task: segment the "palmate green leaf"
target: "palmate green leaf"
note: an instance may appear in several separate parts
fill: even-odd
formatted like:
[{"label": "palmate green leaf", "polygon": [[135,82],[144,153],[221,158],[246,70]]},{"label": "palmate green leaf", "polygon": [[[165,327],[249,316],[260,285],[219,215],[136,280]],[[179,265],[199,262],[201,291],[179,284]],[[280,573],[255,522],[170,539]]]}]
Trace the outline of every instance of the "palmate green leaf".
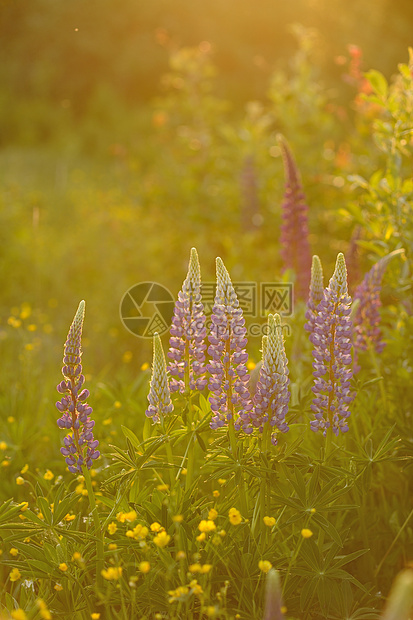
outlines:
[{"label": "palmate green leaf", "polygon": [[312,578],[307,578],[302,588],[300,595],[300,607],[301,611],[308,611],[308,606],[314,597],[318,581],[317,577],[313,576]]},{"label": "palmate green leaf", "polygon": [[322,515],[315,513],[312,518],[315,523],[316,523],[341,547],[344,545],[339,534],[336,528],[325,518]]},{"label": "palmate green leaf", "polygon": [[333,568],[338,568],[344,566],[350,562],[364,555],[370,551],[370,549],[362,549],[357,551],[356,551],[347,555],[343,557],[337,558],[333,565]]},{"label": "palmate green leaf", "polygon": [[43,514],[45,521],[47,525],[51,525],[52,524],[53,516],[51,510],[50,505],[46,498],[42,497],[37,497],[36,502],[39,508],[41,513]]},{"label": "palmate green leaf", "polygon": [[142,450],[141,442],[139,440],[133,431],[122,425],[121,424],[121,429],[124,435],[138,451]]}]

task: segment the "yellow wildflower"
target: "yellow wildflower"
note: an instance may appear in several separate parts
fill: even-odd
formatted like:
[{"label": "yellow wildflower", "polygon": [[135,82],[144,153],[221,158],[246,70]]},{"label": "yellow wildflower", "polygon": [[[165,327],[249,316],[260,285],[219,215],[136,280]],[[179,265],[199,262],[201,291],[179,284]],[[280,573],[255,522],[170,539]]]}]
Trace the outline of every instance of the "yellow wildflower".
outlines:
[{"label": "yellow wildflower", "polygon": [[226,479],[220,478],[219,477],[218,482],[220,485],[224,485],[226,483]]},{"label": "yellow wildflower", "polygon": [[303,537],[304,538],[310,538],[313,534],[313,532],[309,529],[305,528],[301,530],[301,534]]},{"label": "yellow wildflower", "polygon": [[155,522],[150,525],[151,532],[158,532],[163,529],[161,525],[157,522]]},{"label": "yellow wildflower", "polygon": [[140,370],[141,369],[143,371],[147,370],[149,368],[149,364],[148,362],[144,362],[141,366]]},{"label": "yellow wildflower", "polygon": [[72,561],[80,561],[82,558],[81,552],[75,551],[72,556]]},{"label": "yellow wildflower", "polygon": [[160,484],[156,487],[158,491],[167,491],[169,489],[169,485],[164,483],[162,484]]},{"label": "yellow wildflower", "polygon": [[27,330],[31,332],[33,332],[37,330],[37,325],[33,324],[30,324],[27,326]]},{"label": "yellow wildflower", "polygon": [[8,467],[10,464],[10,460],[6,459],[1,462],[2,467]]},{"label": "yellow wildflower", "polygon": [[181,523],[183,520],[183,515],[178,514],[178,515],[173,516],[172,521],[175,523]]},{"label": "yellow wildflower", "polygon": [[139,541],[145,539],[149,532],[148,528],[146,526],[142,526],[140,523],[133,528],[133,530],[129,530],[126,532],[126,536],[132,538]]},{"label": "yellow wildflower", "polygon": [[117,530],[118,529],[116,524],[115,522],[111,522],[108,526],[107,529],[110,535],[113,535]]},{"label": "yellow wildflower", "polygon": [[220,496],[220,492],[218,490],[214,490],[212,494],[214,498],[218,498]]},{"label": "yellow wildflower", "polygon": [[107,580],[117,580],[121,578],[122,574],[122,567],[110,567],[107,569],[102,569],[101,573],[103,577]]},{"label": "yellow wildflower", "polygon": [[11,582],[13,582],[17,581],[21,578],[21,574],[19,570],[17,568],[13,568],[10,573],[9,578]]},{"label": "yellow wildflower", "polygon": [[61,591],[63,590],[63,586],[60,584],[56,583],[54,586],[54,589],[57,591]]},{"label": "yellow wildflower", "polygon": [[194,563],[189,566],[189,571],[193,573],[201,572],[201,565],[198,563]]},{"label": "yellow wildflower", "polygon": [[21,474],[25,474],[28,470],[29,469],[29,465],[27,464],[25,464],[23,468],[22,468],[20,472]]},{"label": "yellow wildflower", "polygon": [[91,619],[94,620],[99,620],[101,615],[101,614],[97,612],[93,612],[92,614],[91,612]]},{"label": "yellow wildflower", "polygon": [[267,574],[272,567],[272,564],[268,561],[263,560],[259,561],[258,566],[261,571]]},{"label": "yellow wildflower", "polygon": [[214,617],[216,614],[216,608],[213,606],[208,606],[205,610],[208,617]]},{"label": "yellow wildflower", "polygon": [[14,620],[27,620],[27,616],[24,610],[20,608],[11,612],[11,618]]},{"label": "yellow wildflower", "polygon": [[112,422],[112,418],[110,417],[105,419],[102,422],[103,425],[106,426],[110,425]]},{"label": "yellow wildflower", "polygon": [[113,408],[120,409],[122,407],[122,403],[121,402],[117,400],[118,401],[115,401],[113,406],[115,407]]},{"label": "yellow wildflower", "polygon": [[171,536],[166,533],[165,531],[161,531],[154,537],[153,541],[155,545],[161,548],[162,548],[168,545],[171,539]]},{"label": "yellow wildflower", "polygon": [[9,552],[10,554],[11,555],[15,557],[17,556],[19,552],[18,549],[14,548],[11,548]]},{"label": "yellow wildflower", "polygon": [[16,420],[15,419],[13,416],[8,416],[7,421],[7,422],[11,424],[12,423]]},{"label": "yellow wildflower", "polygon": [[264,524],[269,527],[275,526],[276,520],[274,517],[264,516],[263,519]]},{"label": "yellow wildflower", "polygon": [[108,544],[108,549],[111,550],[116,550],[117,548],[117,544],[115,543],[112,543]]},{"label": "yellow wildflower", "polygon": [[41,599],[39,599],[36,601],[38,608],[39,606],[40,616],[45,620],[51,620],[52,617],[50,612],[47,607],[45,602]]},{"label": "yellow wildflower", "polygon": [[242,518],[240,512],[235,508],[231,508],[229,511],[229,519],[231,524],[233,525],[237,525],[241,523],[242,522]]},{"label": "yellow wildflower", "polygon": [[189,585],[192,589],[193,593],[198,596],[202,594],[203,594],[203,590],[200,584],[198,584],[197,580],[192,580]]},{"label": "yellow wildflower", "polygon": [[44,479],[49,481],[53,479],[54,477],[54,475],[51,470],[50,471],[48,468],[43,477]]},{"label": "yellow wildflower", "polygon": [[206,536],[205,532],[203,532],[195,538],[199,542],[201,542],[205,540]]},{"label": "yellow wildflower", "polygon": [[181,561],[186,559],[186,554],[185,552],[181,550],[182,551],[178,551],[176,555],[176,559],[177,561]]},{"label": "yellow wildflower", "polygon": [[23,477],[19,476],[16,479],[16,484],[20,486],[25,484],[25,481]]},{"label": "yellow wildflower", "polygon": [[170,597],[168,600],[169,604],[179,600],[184,600],[186,596],[189,592],[189,588],[186,586],[180,586],[175,590],[168,591],[168,593]]},{"label": "yellow wildflower", "polygon": [[132,359],[133,355],[131,351],[125,351],[122,357],[123,364],[124,363],[129,363]]},{"label": "yellow wildflower", "polygon": [[200,572],[203,574],[207,574],[212,569],[212,565],[206,564],[205,564],[201,566],[201,568]]},{"label": "yellow wildflower", "polygon": [[213,520],[203,520],[199,523],[198,528],[200,532],[208,532],[213,531],[217,528]]},{"label": "yellow wildflower", "polygon": [[148,573],[149,572],[151,567],[149,562],[147,561],[142,561],[138,566],[140,572],[144,573]]},{"label": "yellow wildflower", "polygon": [[7,448],[8,447],[6,442],[2,441],[0,443],[0,450],[5,451]]},{"label": "yellow wildflower", "polygon": [[76,519],[76,515],[71,515],[68,513],[64,516],[63,520],[66,522],[70,522]]},{"label": "yellow wildflower", "polygon": [[22,511],[23,513],[23,511],[27,510],[29,504],[27,503],[29,502],[22,502],[20,505],[20,511]]},{"label": "yellow wildflower", "polygon": [[61,572],[66,572],[68,569],[68,567],[66,563],[60,563],[59,566],[59,570],[63,571]]},{"label": "yellow wildflower", "polygon": [[211,510],[210,508],[208,515],[208,519],[214,521],[218,515],[218,513],[213,507]]}]

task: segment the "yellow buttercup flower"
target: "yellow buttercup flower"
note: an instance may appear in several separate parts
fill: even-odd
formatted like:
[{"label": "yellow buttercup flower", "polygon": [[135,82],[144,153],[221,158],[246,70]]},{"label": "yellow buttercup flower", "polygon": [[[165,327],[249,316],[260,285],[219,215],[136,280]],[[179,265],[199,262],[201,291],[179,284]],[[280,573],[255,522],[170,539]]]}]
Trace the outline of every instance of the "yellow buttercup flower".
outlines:
[{"label": "yellow buttercup flower", "polygon": [[241,523],[242,521],[242,517],[240,512],[235,508],[231,508],[229,511],[229,519],[231,524],[233,525],[237,525]]},{"label": "yellow buttercup flower", "polygon": [[20,486],[25,484],[25,481],[23,477],[19,476],[16,479],[16,484]]},{"label": "yellow buttercup flower", "polygon": [[11,555],[15,557],[17,556],[19,552],[18,549],[14,548],[11,548],[9,552],[10,554]]},{"label": "yellow buttercup flower", "polygon": [[199,523],[198,528],[200,532],[210,532],[215,530],[216,528],[214,521],[209,519],[210,520],[203,520]]},{"label": "yellow buttercup flower", "polygon": [[27,464],[25,464],[23,468],[22,468],[20,472],[21,474],[25,474],[28,470],[29,469],[29,465]]},{"label": "yellow buttercup flower", "polygon": [[20,608],[11,612],[11,618],[14,620],[27,620],[27,616],[24,610]]},{"label": "yellow buttercup flower", "polygon": [[107,569],[102,569],[101,573],[103,577],[107,580],[117,580],[121,578],[123,570],[122,567],[110,567]]},{"label": "yellow buttercup flower", "polygon": [[44,479],[49,481],[53,479],[54,477],[54,475],[51,470],[48,469],[45,473],[43,477]]},{"label": "yellow buttercup flower", "polygon": [[168,545],[171,539],[171,536],[166,533],[165,531],[161,531],[154,537],[153,541],[155,545],[161,548],[162,548]]},{"label": "yellow buttercup flower", "polygon": [[264,524],[269,527],[275,526],[276,520],[274,517],[264,516],[263,519]]},{"label": "yellow buttercup flower", "polygon": [[259,560],[258,566],[261,571],[267,574],[272,567],[272,565],[269,561],[265,561],[261,560],[260,562]]},{"label": "yellow buttercup flower", "polygon": [[151,531],[155,532],[159,532],[160,530],[165,529],[157,522],[155,522],[150,525],[150,527]]},{"label": "yellow buttercup flower", "polygon": [[9,576],[10,581],[13,582],[17,581],[21,578],[21,574],[19,570],[17,568],[13,568],[10,573]]},{"label": "yellow buttercup flower", "polygon": [[60,584],[56,583],[54,586],[54,589],[57,591],[61,591],[63,590],[63,586]]},{"label": "yellow buttercup flower", "polygon": [[208,515],[208,519],[214,521],[218,515],[218,512],[213,508],[212,507],[209,511]]},{"label": "yellow buttercup flower", "polygon": [[147,561],[142,561],[138,566],[140,572],[144,573],[148,573],[149,572],[151,567],[149,562]]},{"label": "yellow buttercup flower", "polygon": [[115,522],[111,522],[108,526],[107,529],[110,535],[113,535],[117,530],[118,529],[116,524]]},{"label": "yellow buttercup flower", "polygon": [[93,612],[92,614],[91,612],[91,619],[94,620],[99,620],[101,615],[101,614],[97,612]]},{"label": "yellow buttercup flower", "polygon": [[313,534],[313,532],[309,529],[305,528],[301,530],[301,534],[303,537],[304,538],[310,538]]},{"label": "yellow buttercup flower", "polygon": [[68,569],[68,567],[66,563],[60,563],[59,566],[59,570],[63,571],[61,572],[66,572]]}]

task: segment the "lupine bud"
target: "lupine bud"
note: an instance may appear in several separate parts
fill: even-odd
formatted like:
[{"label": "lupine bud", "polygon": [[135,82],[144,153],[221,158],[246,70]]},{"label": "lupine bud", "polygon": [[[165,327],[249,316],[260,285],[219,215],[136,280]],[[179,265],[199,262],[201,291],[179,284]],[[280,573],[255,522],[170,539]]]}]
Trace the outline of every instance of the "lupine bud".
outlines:
[{"label": "lupine bud", "polygon": [[282,208],[282,221],[280,243],[284,270],[291,269],[296,273],[296,285],[295,289],[297,297],[303,298],[307,293],[310,276],[311,255],[308,237],[308,208],[302,186],[299,171],[289,146],[284,137],[279,134],[278,139],[283,158],[285,174],[285,190]]},{"label": "lupine bud", "polygon": [[205,361],[206,344],[205,343],[206,333],[204,308],[201,302],[201,277],[198,256],[195,248],[192,248],[187,276],[178,295],[178,300],[175,305],[174,314],[172,321],[170,345],[168,356],[171,361],[168,366],[168,370],[171,376],[170,383],[171,392],[177,391],[184,393],[193,390],[203,390],[207,385]]},{"label": "lupine bud", "polygon": [[324,292],[324,297],[318,306],[318,312],[315,320],[312,341],[314,345],[313,355],[314,359],[313,363],[315,383],[312,389],[315,396],[311,407],[315,415],[315,420],[311,422],[311,429],[315,431],[322,430],[324,435],[330,426],[335,435],[348,431],[347,419],[350,415],[349,406],[355,396],[350,391],[350,380],[352,376],[350,365],[352,361],[351,352],[351,331],[350,308],[351,300],[347,293],[347,275],[344,257],[340,252],[337,258],[335,270],[327,288]]},{"label": "lupine bud", "polygon": [[247,434],[253,430],[249,420],[252,404],[248,388],[249,376],[246,366],[249,357],[245,349],[247,342],[245,320],[229,275],[221,259],[217,258],[216,262],[217,270],[217,287],[213,310],[208,352],[212,358],[207,368],[211,375],[208,386],[213,395],[209,398],[213,415],[210,425],[213,430],[225,426],[229,421],[234,420],[235,430],[243,429]]},{"label": "lupine bud", "polygon": [[170,391],[169,387],[164,354],[160,337],[156,332],[153,339],[153,360],[152,375],[150,383],[150,389],[148,397],[149,405],[146,411],[146,416],[152,418],[154,423],[162,422],[165,416],[173,411],[173,405],[170,396]]},{"label": "lupine bud", "polygon": [[65,380],[57,385],[57,391],[61,394],[66,394],[56,404],[56,408],[63,414],[57,421],[58,428],[71,430],[72,434],[64,438],[65,447],[61,447],[61,454],[65,456],[69,471],[76,473],[82,472],[82,465],[86,465],[89,469],[92,465],[92,461],[100,456],[100,452],[96,450],[99,442],[93,438],[92,429],[95,423],[89,417],[93,410],[85,401],[81,405],[79,400],[84,401],[89,397],[89,391],[85,389],[79,394],[85,379],[82,374],[81,355],[81,341],[85,307],[85,302],[81,301],[69,331],[64,348],[63,366],[62,371]]},{"label": "lupine bud", "polygon": [[321,262],[318,256],[314,255],[312,259],[311,277],[308,302],[307,303],[307,309],[305,316],[307,322],[303,327],[310,333],[309,338],[312,343],[312,335],[314,331],[314,327],[319,305],[324,295],[323,272]]},{"label": "lupine bud", "polygon": [[281,320],[278,314],[274,316],[270,314],[268,318],[268,335],[263,346],[263,360],[254,398],[254,408],[250,417],[253,428],[258,428],[262,434],[265,423],[269,421],[271,429],[277,428],[271,438],[273,445],[277,443],[277,432],[286,432],[290,429],[284,419],[288,409],[290,395],[288,388],[289,382],[287,361],[282,333]]}]

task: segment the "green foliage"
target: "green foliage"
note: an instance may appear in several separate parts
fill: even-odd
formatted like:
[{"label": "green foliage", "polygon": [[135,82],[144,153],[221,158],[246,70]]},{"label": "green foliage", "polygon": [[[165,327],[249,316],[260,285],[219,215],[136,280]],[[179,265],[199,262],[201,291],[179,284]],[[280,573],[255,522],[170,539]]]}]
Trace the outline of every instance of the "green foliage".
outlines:
[{"label": "green foliage", "polygon": [[[329,94],[314,71],[312,32],[295,29],[300,43],[288,74],[276,72],[271,81],[269,100],[250,102],[241,115],[220,94],[208,45],[173,51],[164,94],[134,117],[140,136],[118,141],[100,129],[110,108],[119,109],[108,89],[95,96],[92,115],[82,118],[81,150],[75,140],[63,151],[11,148],[2,152],[0,236],[4,259],[0,265],[2,292],[0,339],[4,363],[0,383],[1,453],[0,562],[1,614],[24,609],[34,618],[87,619],[100,612],[102,620],[133,618],[244,619],[264,617],[265,574],[273,565],[281,581],[270,586],[265,620],[280,617],[281,586],[286,618],[378,618],[396,573],[411,559],[411,423],[413,344],[411,260],[413,248],[411,166],[412,58],[390,82],[377,70],[366,73],[368,87],[346,114],[345,131]],[[214,256],[220,254],[237,280],[272,282],[281,269],[277,245],[283,171],[275,136],[281,129],[294,147],[310,206],[311,242],[329,273],[337,251],[347,251],[353,229],[359,226],[357,263],[362,272],[381,256],[403,247],[405,252],[390,263],[384,279],[382,324],[386,345],[382,354],[360,356],[349,432],[335,439],[327,453],[324,437],[309,432],[312,348],[303,331],[304,305],[297,304],[288,322],[291,334],[286,340],[292,391],[288,434],[281,436],[277,446],[265,451],[257,438],[242,437],[231,451],[225,429],[210,431],[211,413],[206,393],[192,399],[174,398],[175,409],[160,428],[145,417],[151,343],[136,342],[121,326],[117,310],[122,294],[136,282],[161,280],[175,292],[181,284],[190,246],[198,246],[205,281],[212,281]],[[102,454],[90,479],[70,476],[59,453],[60,436],[52,403],[61,355],[61,344],[71,317],[73,298],[87,298],[89,311],[83,344],[85,369],[97,422],[95,430]],[[254,227],[244,225],[242,184],[238,182],[246,160],[252,156],[259,217]],[[99,144],[108,154],[97,162],[86,157]],[[258,362],[260,341],[250,338],[251,358]],[[387,617],[394,612],[405,591],[389,602]]]}]

